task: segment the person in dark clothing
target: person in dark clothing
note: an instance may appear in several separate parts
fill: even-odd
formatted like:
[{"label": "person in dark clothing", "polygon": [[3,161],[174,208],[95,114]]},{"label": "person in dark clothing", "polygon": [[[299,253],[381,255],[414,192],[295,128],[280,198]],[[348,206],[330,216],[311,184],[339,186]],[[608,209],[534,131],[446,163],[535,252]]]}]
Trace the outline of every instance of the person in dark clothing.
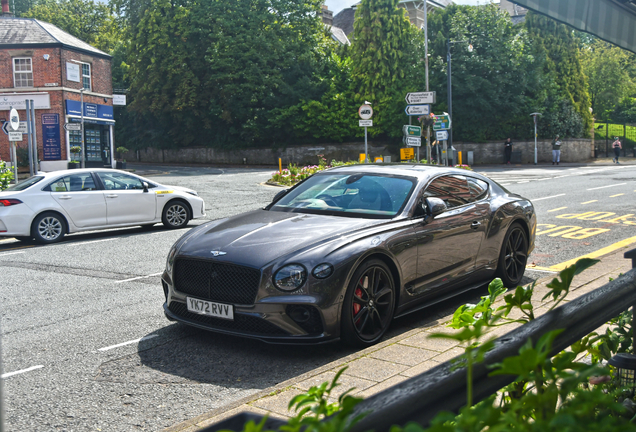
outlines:
[{"label": "person in dark clothing", "polygon": [[619,164],[619,158],[622,147],[619,137],[615,137],[615,140],[612,145],[615,155],[615,159],[614,157],[613,162]]},{"label": "person in dark clothing", "polygon": [[511,156],[513,144],[511,141],[511,138],[507,138],[507,139],[504,144],[505,145],[504,149],[505,153],[505,164],[511,164]]}]

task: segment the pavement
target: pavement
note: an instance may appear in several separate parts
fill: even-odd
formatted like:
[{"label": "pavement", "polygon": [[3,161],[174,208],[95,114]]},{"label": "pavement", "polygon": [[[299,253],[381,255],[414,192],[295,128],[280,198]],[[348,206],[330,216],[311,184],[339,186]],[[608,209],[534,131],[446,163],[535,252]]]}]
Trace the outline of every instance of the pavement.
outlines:
[{"label": "pavement", "polygon": [[[251,412],[283,419],[293,416],[287,409],[288,403],[295,395],[305,392],[311,387],[331,380],[342,367],[349,366],[340,379],[335,397],[351,388],[356,388],[351,394],[358,397],[366,398],[409,378],[424,372],[463,353],[456,343],[445,339],[430,339],[429,334],[450,331],[447,325],[453,315],[449,315],[385,340],[377,344],[278,384],[239,400],[168,428],[163,432],[195,432],[241,412]],[[631,261],[622,257],[631,247],[626,246],[599,258],[600,262],[575,277],[565,301],[570,301],[609,282],[610,278],[615,278],[631,269]],[[545,286],[558,274],[554,272],[546,272],[546,276],[538,279],[534,290],[533,301],[535,316],[539,316],[548,311],[552,302],[540,300],[550,290]],[[511,331],[517,325],[511,324],[491,330],[491,334],[499,336]]]}]

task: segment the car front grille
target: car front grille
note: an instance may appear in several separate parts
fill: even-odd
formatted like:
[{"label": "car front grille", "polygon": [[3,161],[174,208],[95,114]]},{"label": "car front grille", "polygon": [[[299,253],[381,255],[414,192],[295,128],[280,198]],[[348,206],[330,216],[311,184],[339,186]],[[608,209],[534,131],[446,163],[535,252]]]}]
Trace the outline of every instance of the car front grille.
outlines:
[{"label": "car front grille", "polygon": [[287,336],[290,334],[277,326],[261,318],[248,315],[235,314],[234,320],[230,320],[212,317],[193,313],[188,311],[186,304],[174,301],[167,307],[171,312],[178,316],[193,322],[199,323],[214,328],[235,331],[243,334],[252,335],[275,336]]},{"label": "car front grille", "polygon": [[174,278],[174,286],[177,291],[211,301],[234,304],[249,305],[254,304],[260,281],[260,271],[255,269],[232,264],[220,263],[211,261],[190,259],[177,259],[175,263]]}]

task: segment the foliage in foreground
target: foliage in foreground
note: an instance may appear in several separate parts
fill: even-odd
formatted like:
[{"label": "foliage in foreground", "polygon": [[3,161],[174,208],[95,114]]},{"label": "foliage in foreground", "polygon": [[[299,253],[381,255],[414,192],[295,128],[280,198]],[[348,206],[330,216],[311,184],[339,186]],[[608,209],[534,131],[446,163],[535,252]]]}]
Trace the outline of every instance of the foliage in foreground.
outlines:
[{"label": "foliage in foreground", "polygon": [[2,160],[0,160],[0,191],[1,191],[9,187],[10,182],[12,181],[14,177],[13,174],[10,169],[6,167],[6,162]]},{"label": "foliage in foreground", "polygon": [[[588,337],[555,356],[551,356],[552,343],[562,330],[547,332],[534,345],[530,340],[520,348],[518,355],[510,356],[492,367],[491,375],[511,375],[516,377],[514,382],[496,394],[474,405],[472,401],[472,367],[477,362],[481,362],[492,346],[492,339],[482,340],[488,328],[510,322],[528,323],[535,318],[532,297],[534,286],[519,287],[508,293],[500,279],[495,279],[489,286],[489,294],[481,298],[479,304],[462,306],[455,312],[449,327],[461,330],[454,334],[440,333],[431,337],[454,339],[464,346],[465,352],[458,365],[467,368],[467,405],[458,413],[440,412],[426,429],[413,422],[403,427],[394,426],[390,432],[491,432],[508,431],[531,432],[601,432],[636,431],[635,416],[628,408],[631,400],[614,381],[597,385],[590,385],[590,377],[612,373],[594,359],[590,364],[576,361],[584,352],[605,351],[624,348],[628,343],[630,335],[626,320],[631,317],[623,314],[609,324],[619,324],[618,338],[610,340],[600,337],[600,343],[595,343]],[[340,397],[337,404],[329,402],[329,397],[344,369],[336,375],[332,382],[313,387],[307,393],[294,397],[288,407],[296,407],[297,415],[279,430],[285,432],[296,432],[302,429],[323,432],[345,432],[362,417],[348,418],[360,400],[349,396],[351,389]],[[541,300],[552,299],[552,310],[568,295],[574,276],[595,264],[598,260],[584,259],[562,271],[546,286],[551,289]],[[244,426],[243,432],[262,432],[264,427],[264,419],[259,425],[250,422]],[[503,295],[505,303],[496,308],[495,303]],[[520,312],[517,319],[509,317],[513,310]],[[598,348],[607,343],[607,348]]]}]

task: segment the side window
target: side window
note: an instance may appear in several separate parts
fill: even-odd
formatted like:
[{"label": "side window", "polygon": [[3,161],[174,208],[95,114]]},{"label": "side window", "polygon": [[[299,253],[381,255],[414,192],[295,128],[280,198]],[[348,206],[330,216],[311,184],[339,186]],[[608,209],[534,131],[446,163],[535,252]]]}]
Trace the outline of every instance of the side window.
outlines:
[{"label": "side window", "polygon": [[470,189],[472,201],[478,201],[487,197],[488,193],[488,183],[484,181],[474,178],[468,177],[467,180],[469,189]]},{"label": "side window", "polygon": [[442,199],[446,204],[448,208],[457,207],[469,203],[471,200],[471,196],[466,177],[462,176],[443,176],[433,180],[425,190],[423,194],[423,198],[432,197]]},{"label": "side window", "polygon": [[83,191],[98,190],[90,174],[82,174],[80,175],[74,175],[66,176],[56,181],[49,186],[50,192],[70,192]]},{"label": "side window", "polygon": [[117,190],[136,189],[143,190],[143,185],[141,181],[135,177],[125,174],[114,172],[115,173],[105,172],[96,172],[104,184],[105,189],[110,190]]},{"label": "side window", "polygon": [[53,192],[66,192],[70,190],[69,179],[68,175],[67,177],[64,177],[57,180],[49,186],[50,191]]}]

